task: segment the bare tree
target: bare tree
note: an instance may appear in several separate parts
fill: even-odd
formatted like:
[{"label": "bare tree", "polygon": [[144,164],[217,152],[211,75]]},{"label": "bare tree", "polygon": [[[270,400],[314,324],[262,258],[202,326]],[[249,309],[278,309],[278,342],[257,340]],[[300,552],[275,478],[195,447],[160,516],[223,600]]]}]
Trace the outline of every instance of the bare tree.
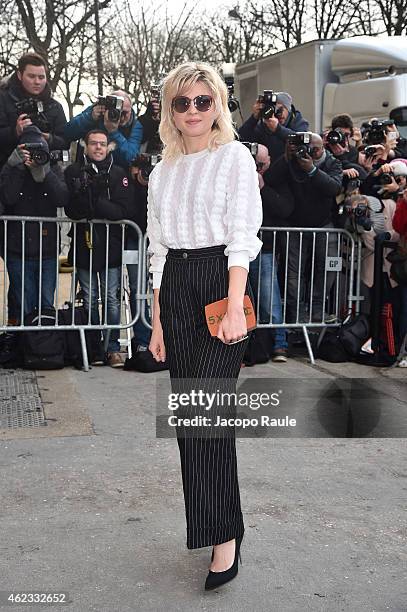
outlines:
[{"label": "bare tree", "polygon": [[17,64],[18,58],[24,51],[28,50],[29,45],[26,39],[26,37],[22,36],[21,22],[17,13],[14,0],[0,0],[0,13],[2,21],[0,28],[0,56],[1,76],[10,74],[15,68]]},{"label": "bare tree", "polygon": [[[142,6],[135,9],[128,2],[125,8],[114,23],[111,23],[110,31],[106,27],[104,40],[106,45],[106,51],[104,59],[104,77],[106,84],[113,88],[121,87],[130,92],[134,97],[139,110],[149,98],[149,92],[151,85],[172,68],[183,61],[197,57],[194,37],[195,31],[188,26],[193,12],[193,8],[187,10],[186,5],[181,9],[178,15],[171,16],[165,4],[159,12],[158,7],[145,8]],[[116,36],[119,30],[123,33],[120,37]]]},{"label": "bare tree", "polygon": [[67,60],[61,73],[58,89],[64,98],[68,107],[68,114],[71,119],[74,112],[74,107],[78,100],[81,100],[81,90],[86,88],[85,82],[94,81],[95,65],[95,51],[93,41],[93,27],[89,25],[84,27],[78,36],[75,45],[68,50]]},{"label": "bare tree", "polygon": [[377,7],[375,7],[375,0],[363,0],[356,5],[356,18],[357,24],[355,28],[356,32],[361,35],[367,35],[372,36],[377,34],[377,28],[376,24],[379,18],[377,10]]},{"label": "bare tree", "polygon": [[274,20],[261,5],[250,0],[241,7],[236,7],[231,10],[224,8],[205,19],[197,29],[196,34],[196,39],[203,51],[202,58],[218,65],[222,63],[239,63],[251,61],[275,50]]},{"label": "bare tree", "polygon": [[275,39],[286,48],[304,43],[304,36],[307,30],[307,0],[287,0],[283,3],[278,0],[270,0],[267,4],[267,15],[270,27],[274,33]]},{"label": "bare tree", "polygon": [[[14,0],[29,43],[32,48],[48,60],[51,70],[51,78],[50,82],[52,89],[56,89],[64,69],[68,64],[69,49],[77,44],[78,37],[80,38],[82,30],[95,14],[95,3],[88,0],[45,0],[36,4],[31,0]],[[98,4],[99,11],[107,8],[112,0],[100,0]]]},{"label": "bare tree", "polygon": [[358,13],[359,3],[355,0],[313,0],[312,4],[313,20],[313,28],[320,39],[342,38],[349,35],[358,30],[360,14]]},{"label": "bare tree", "polygon": [[380,16],[384,23],[385,31],[388,35],[404,35],[407,31],[407,0],[375,0],[374,3],[380,12]]}]

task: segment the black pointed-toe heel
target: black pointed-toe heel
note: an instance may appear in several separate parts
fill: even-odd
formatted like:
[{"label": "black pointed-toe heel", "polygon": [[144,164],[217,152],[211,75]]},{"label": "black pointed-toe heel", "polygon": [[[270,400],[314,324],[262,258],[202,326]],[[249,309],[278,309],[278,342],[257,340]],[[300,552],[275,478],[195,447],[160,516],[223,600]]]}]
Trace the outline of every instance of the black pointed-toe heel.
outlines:
[{"label": "black pointed-toe heel", "polygon": [[[243,536],[236,537],[235,542],[235,556],[234,561],[231,567],[226,570],[222,572],[212,572],[210,569],[206,579],[205,586],[205,590],[211,590],[217,588],[233,579],[237,575],[238,571],[238,558],[240,559],[240,563],[242,563],[241,559],[240,548],[242,542]],[[212,559],[213,561],[214,550],[212,553]]]}]

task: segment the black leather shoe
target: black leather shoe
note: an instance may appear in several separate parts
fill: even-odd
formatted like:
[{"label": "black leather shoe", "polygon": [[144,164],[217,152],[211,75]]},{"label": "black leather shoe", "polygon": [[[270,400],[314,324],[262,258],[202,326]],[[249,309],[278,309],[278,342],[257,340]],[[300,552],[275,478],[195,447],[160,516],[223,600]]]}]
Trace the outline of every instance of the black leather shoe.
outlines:
[{"label": "black leather shoe", "polygon": [[[238,559],[239,557],[242,564],[241,558],[240,551],[241,542],[242,544],[243,535],[235,538],[235,554],[234,561],[231,567],[224,571],[220,572],[212,572],[210,569],[206,579],[205,586],[205,590],[211,590],[217,588],[233,579],[237,575],[238,571]],[[213,559],[213,551],[212,553],[212,561]]]}]

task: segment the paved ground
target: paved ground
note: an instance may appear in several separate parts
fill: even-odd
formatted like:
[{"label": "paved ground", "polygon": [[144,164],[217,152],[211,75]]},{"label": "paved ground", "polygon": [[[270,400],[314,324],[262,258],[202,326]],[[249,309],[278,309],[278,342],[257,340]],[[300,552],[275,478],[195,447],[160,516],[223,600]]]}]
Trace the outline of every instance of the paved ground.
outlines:
[{"label": "paved ground", "polygon": [[[40,374],[37,381],[48,426],[1,430],[1,491],[0,590],[68,591],[71,603],[64,608],[76,612],[224,611],[329,612],[407,611],[406,546],[407,447],[405,437],[373,438],[374,434],[397,436],[406,435],[406,370],[397,369],[378,370],[349,364],[332,365],[320,362],[314,369],[304,360],[291,360],[285,365],[270,364],[242,370],[242,377],[287,378],[287,386],[295,388],[299,380],[323,379],[332,386],[339,377],[365,377],[374,419],[368,422],[367,438],[331,438],[333,431],[321,418],[322,401],[317,407],[320,438],[238,439],[239,476],[246,529],[238,578],[217,592],[206,593],[203,589],[211,549],[187,550],[185,544],[185,519],[176,440],[155,438],[154,406],[156,380],[167,378],[166,371],[155,376],[95,367],[88,373],[68,369]],[[299,403],[294,409],[298,418],[312,413],[312,405]],[[13,605],[14,610],[37,610],[32,606]]]}]

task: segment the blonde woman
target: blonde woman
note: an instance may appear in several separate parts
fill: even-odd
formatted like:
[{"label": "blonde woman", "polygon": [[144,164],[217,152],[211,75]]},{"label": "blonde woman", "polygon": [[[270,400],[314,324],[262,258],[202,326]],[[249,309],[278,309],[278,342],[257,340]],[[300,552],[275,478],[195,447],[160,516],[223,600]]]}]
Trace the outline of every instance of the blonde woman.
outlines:
[{"label": "blonde woman", "polygon": [[[247,343],[247,329],[243,306],[244,293],[251,292],[247,279],[250,260],[254,260],[262,245],[257,235],[262,219],[262,207],[255,164],[248,149],[237,141],[227,103],[227,88],[217,72],[207,64],[187,62],[171,71],[163,82],[160,136],[164,144],[163,157],[150,176],[148,199],[148,232],[154,293],[153,328],[149,348],[157,362],[168,360],[173,393],[180,381],[221,379],[236,382]],[[187,545],[189,549],[213,546],[211,565],[205,584],[206,589],[215,588],[235,577],[238,570],[237,561],[244,530],[238,481],[234,431],[232,435],[187,434],[184,427],[177,427],[177,438],[180,454],[187,527]],[[227,313],[220,323],[217,337],[211,336],[205,323],[204,305],[228,297]]]}]

